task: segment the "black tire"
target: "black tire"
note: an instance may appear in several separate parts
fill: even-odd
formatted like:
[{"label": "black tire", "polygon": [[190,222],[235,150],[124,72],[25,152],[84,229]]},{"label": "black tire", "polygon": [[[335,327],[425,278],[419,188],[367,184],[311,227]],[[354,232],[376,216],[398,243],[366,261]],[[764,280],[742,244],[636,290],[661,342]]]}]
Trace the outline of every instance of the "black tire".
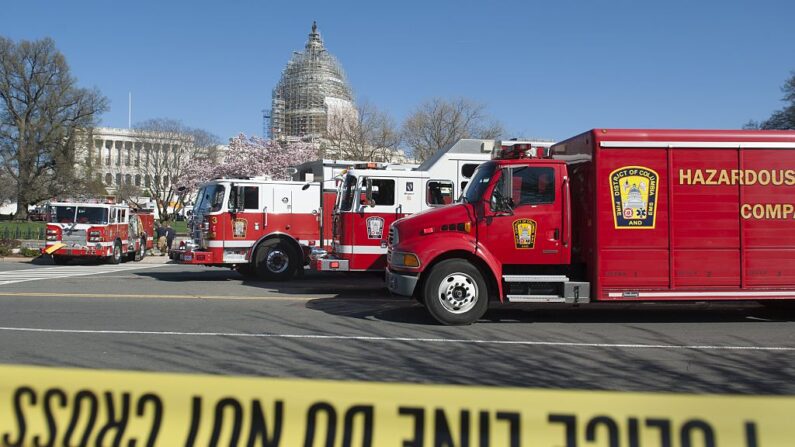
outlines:
[{"label": "black tire", "polygon": [[143,242],[143,240],[142,240],[140,241],[139,242],[139,248],[135,251],[133,252],[132,256],[132,260],[136,262],[138,262],[142,260],[144,256],[144,252],[145,246]]},{"label": "black tire", "polygon": [[432,268],[423,289],[424,305],[435,319],[445,325],[468,325],[474,323],[484,315],[488,308],[489,292],[483,276],[478,268],[465,260],[459,259],[450,259],[441,262]]},{"label": "black tire", "polygon": [[122,247],[120,241],[115,241],[112,254],[105,259],[108,264],[121,264],[123,256],[122,253]]},{"label": "black tire", "polygon": [[66,257],[68,256],[55,255],[51,255],[52,260],[55,265],[64,265],[68,264],[71,259],[72,258]]},{"label": "black tire", "polygon": [[286,242],[279,239],[273,239],[263,242],[258,248],[255,255],[255,269],[257,277],[262,280],[271,281],[285,281],[292,277],[300,263],[300,256],[296,253],[295,249]]}]

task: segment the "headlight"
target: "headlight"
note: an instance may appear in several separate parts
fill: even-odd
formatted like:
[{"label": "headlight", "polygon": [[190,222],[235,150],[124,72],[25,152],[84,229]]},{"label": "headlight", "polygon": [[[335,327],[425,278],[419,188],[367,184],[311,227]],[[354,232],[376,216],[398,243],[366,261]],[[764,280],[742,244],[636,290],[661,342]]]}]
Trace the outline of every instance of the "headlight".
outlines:
[{"label": "headlight", "polygon": [[396,252],[392,254],[391,261],[392,265],[398,267],[402,267],[415,268],[420,266],[420,262],[418,258],[415,254],[411,253],[404,253]]}]

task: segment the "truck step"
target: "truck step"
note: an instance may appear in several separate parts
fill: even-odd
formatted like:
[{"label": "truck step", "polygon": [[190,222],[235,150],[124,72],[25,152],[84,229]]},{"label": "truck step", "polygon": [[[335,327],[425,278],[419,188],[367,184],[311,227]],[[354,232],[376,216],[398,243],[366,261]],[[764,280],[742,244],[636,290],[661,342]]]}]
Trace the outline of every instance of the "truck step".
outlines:
[{"label": "truck step", "polygon": [[565,303],[566,301],[564,297],[553,295],[507,295],[507,299],[509,302],[526,303]]},{"label": "truck step", "polygon": [[568,282],[569,278],[564,275],[503,275],[503,280],[506,282],[549,282],[553,283],[558,282]]}]

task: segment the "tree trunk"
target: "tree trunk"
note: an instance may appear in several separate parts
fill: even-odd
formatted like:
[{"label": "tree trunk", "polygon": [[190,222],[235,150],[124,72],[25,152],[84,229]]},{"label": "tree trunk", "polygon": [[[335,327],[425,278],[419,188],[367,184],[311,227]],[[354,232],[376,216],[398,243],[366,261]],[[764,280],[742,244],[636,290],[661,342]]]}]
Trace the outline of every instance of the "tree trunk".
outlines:
[{"label": "tree trunk", "polygon": [[28,201],[24,198],[22,194],[18,194],[17,199],[17,210],[14,216],[14,220],[27,220],[28,216],[28,205],[29,205]]}]

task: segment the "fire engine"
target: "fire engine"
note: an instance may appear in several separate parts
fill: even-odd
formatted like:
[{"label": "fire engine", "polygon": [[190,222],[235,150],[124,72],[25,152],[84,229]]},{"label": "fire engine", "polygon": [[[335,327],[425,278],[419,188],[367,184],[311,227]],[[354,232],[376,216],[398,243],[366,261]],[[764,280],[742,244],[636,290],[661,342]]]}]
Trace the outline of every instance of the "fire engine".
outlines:
[{"label": "fire engine", "polygon": [[383,270],[386,265],[386,231],[390,223],[396,219],[434,205],[449,203],[464,186],[478,165],[490,158],[493,140],[463,140],[440,151],[420,166],[348,161],[320,160],[298,166],[291,181],[276,181],[266,178],[240,179],[218,179],[201,186],[192,215],[192,238],[196,248],[185,248],[174,251],[173,256],[178,262],[233,268],[245,276],[255,276],[265,280],[286,280],[308,263],[320,270],[347,271]]},{"label": "fire engine", "polygon": [[[387,235],[390,225],[397,219],[432,208],[447,205],[456,200],[464,189],[478,166],[489,159],[494,145],[494,140],[462,139],[449,147],[438,150],[435,154],[414,170],[400,170],[387,168],[375,169],[371,166],[358,166],[347,171],[342,179],[333,215],[333,241],[331,253],[313,257],[312,268],[321,271],[383,271],[386,267]],[[513,147],[550,147],[552,142],[515,140],[504,143]]]},{"label": "fire engine", "polygon": [[303,265],[313,249],[322,249],[330,241],[331,227],[323,224],[329,222],[337,190],[336,178],[346,168],[358,162],[341,160],[319,160],[299,165],[295,170],[292,181],[279,181],[266,177],[216,179],[200,186],[189,224],[191,231],[191,242],[170,254],[179,263],[233,268],[245,276],[256,276],[265,280],[284,280],[289,278]]},{"label": "fire engine", "polygon": [[390,227],[387,286],[394,294],[417,297],[435,319],[444,324],[472,324],[484,314],[491,299],[501,302],[544,303],[582,303],[603,301],[738,300],[794,300],[795,292],[795,131],[615,130],[595,129],[552,146],[549,150],[518,150],[498,144],[493,159],[477,168],[460,202],[398,220]]},{"label": "fire engine", "polygon": [[128,205],[104,201],[88,200],[86,201],[73,201],[53,202],[48,205],[49,220],[46,230],[46,243],[42,253],[50,255],[56,264],[66,264],[69,260],[77,258],[92,258],[101,259],[114,265],[127,260],[139,261],[144,257],[147,250],[152,248],[154,220],[152,214],[133,212]]}]

